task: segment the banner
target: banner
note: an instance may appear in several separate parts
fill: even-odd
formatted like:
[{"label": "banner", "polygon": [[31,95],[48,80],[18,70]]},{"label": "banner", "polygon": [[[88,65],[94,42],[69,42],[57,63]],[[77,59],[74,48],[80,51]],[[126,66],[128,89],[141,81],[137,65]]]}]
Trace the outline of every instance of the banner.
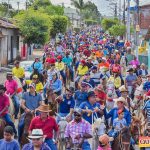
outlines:
[{"label": "banner", "polygon": [[150,149],[150,137],[139,137],[139,147],[149,147]]}]

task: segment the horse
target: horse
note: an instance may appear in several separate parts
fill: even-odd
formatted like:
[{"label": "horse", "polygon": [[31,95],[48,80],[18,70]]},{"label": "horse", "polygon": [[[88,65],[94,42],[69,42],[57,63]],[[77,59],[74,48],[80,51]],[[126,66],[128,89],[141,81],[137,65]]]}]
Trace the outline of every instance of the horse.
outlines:
[{"label": "horse", "polygon": [[98,140],[99,136],[100,136],[106,133],[106,127],[104,117],[100,118],[97,118],[95,119],[93,124],[92,127],[93,136],[92,141],[92,150],[97,150],[98,144],[99,144]]},{"label": "horse", "polygon": [[133,138],[137,145],[138,139],[139,141],[139,137],[141,134],[141,125],[142,123],[140,119],[135,116],[132,117],[131,128],[131,134]]},{"label": "horse", "polygon": [[130,148],[130,141],[131,135],[130,128],[126,127],[124,127],[119,133],[119,134],[114,140],[112,144],[112,150],[130,150],[131,146]]},{"label": "horse", "polygon": [[121,73],[125,78],[126,74],[126,70],[127,66],[126,65],[127,63],[125,55],[124,57],[123,55],[120,61],[121,69]]},{"label": "horse", "polygon": [[59,128],[59,133],[58,138],[59,142],[58,147],[59,150],[65,150],[65,139],[64,135],[66,127],[68,123],[67,121],[67,117],[62,117],[58,114],[56,112],[56,115],[59,119],[60,120],[58,124]]},{"label": "horse", "polygon": [[11,116],[13,116],[15,112],[15,108],[12,100],[9,96],[9,104],[10,102],[9,109],[8,110]]},{"label": "horse", "polygon": [[65,65],[65,69],[66,79],[66,85],[70,85],[71,78],[70,71],[67,65]]},{"label": "horse", "polygon": [[21,147],[26,144],[30,142],[29,141],[27,138],[29,134],[29,132],[28,132],[31,121],[33,119],[34,115],[34,113],[33,112],[29,112],[25,114],[24,123],[24,127],[23,132],[21,136],[21,141],[20,139],[21,143],[20,141]]},{"label": "horse", "polygon": [[0,118],[0,139],[4,138],[3,137],[4,131],[4,129],[6,125],[6,123],[4,119]]}]

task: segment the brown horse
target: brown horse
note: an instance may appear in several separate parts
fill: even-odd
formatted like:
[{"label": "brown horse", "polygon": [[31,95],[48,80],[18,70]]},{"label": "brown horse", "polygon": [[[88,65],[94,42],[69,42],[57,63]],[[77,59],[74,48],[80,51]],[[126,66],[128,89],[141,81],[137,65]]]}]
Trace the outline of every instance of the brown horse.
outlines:
[{"label": "brown horse", "polygon": [[27,138],[29,133],[28,132],[29,127],[32,119],[33,119],[34,115],[34,113],[33,112],[29,112],[25,114],[24,123],[25,121],[24,126],[23,132],[21,138],[21,144],[20,142],[21,146],[21,147],[26,144],[30,142],[29,141]]},{"label": "brown horse", "polygon": [[119,134],[114,140],[112,146],[112,150],[130,150],[131,149],[130,146],[130,142],[131,134],[130,129],[131,128],[125,127],[119,132]]},{"label": "brown horse", "polygon": [[4,138],[3,137],[4,132],[3,134],[4,130],[4,129],[6,125],[5,119],[4,121],[1,117],[0,119],[0,139]]},{"label": "brown horse", "polygon": [[140,119],[134,116],[132,117],[131,130],[131,134],[133,138],[137,145],[138,139],[139,141],[139,137],[141,134],[141,125],[142,123]]},{"label": "brown horse", "polygon": [[68,69],[67,65],[65,65],[65,69],[66,79],[66,85],[70,85],[71,77],[69,67]]}]

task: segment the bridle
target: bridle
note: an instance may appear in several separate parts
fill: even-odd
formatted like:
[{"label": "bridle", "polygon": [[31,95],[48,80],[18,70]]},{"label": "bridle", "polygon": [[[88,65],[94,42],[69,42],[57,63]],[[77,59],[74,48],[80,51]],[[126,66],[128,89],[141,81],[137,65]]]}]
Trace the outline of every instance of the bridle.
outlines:
[{"label": "bridle", "polygon": [[[121,134],[122,134],[121,130],[119,133],[119,137],[120,149],[123,150],[130,150],[130,142],[123,142]],[[127,149],[125,149],[125,145],[129,145]]]}]

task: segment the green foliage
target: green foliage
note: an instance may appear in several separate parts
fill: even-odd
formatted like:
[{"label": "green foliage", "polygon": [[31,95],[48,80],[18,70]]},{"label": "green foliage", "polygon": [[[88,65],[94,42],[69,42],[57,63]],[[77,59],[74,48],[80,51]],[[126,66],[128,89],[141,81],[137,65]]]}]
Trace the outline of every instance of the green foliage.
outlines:
[{"label": "green foliage", "polygon": [[61,32],[59,33],[65,33],[66,31],[67,26],[68,22],[68,18],[66,16],[62,16],[54,15],[56,16],[51,16],[50,19],[52,22],[53,26],[50,33],[52,37],[55,37],[57,33]]},{"label": "green foliage", "polygon": [[98,24],[98,21],[97,21],[90,19],[86,19],[85,22],[87,25],[87,26],[91,25],[95,25]]},{"label": "green foliage", "polygon": [[75,29],[74,27],[74,31],[77,33],[81,32],[80,31],[80,28],[76,27]]},{"label": "green foliage", "polygon": [[48,15],[46,14],[41,13],[36,11],[36,12],[32,10],[27,10],[29,11],[22,12],[15,16],[16,21],[17,20],[16,24],[20,29],[21,33],[24,38],[24,42],[28,44],[36,43],[41,44],[43,44],[48,41],[50,37],[49,35],[52,23],[51,23]]},{"label": "green foliage", "polygon": [[119,23],[118,19],[111,19],[105,18],[103,19],[101,24],[103,28],[105,31],[112,27],[114,25],[119,24]]},{"label": "green foliage", "polygon": [[120,23],[120,25],[116,24],[117,25],[113,25],[110,29],[109,27],[109,31],[110,35],[115,36],[121,36],[125,35],[126,31],[126,26],[125,25],[121,25]]}]

